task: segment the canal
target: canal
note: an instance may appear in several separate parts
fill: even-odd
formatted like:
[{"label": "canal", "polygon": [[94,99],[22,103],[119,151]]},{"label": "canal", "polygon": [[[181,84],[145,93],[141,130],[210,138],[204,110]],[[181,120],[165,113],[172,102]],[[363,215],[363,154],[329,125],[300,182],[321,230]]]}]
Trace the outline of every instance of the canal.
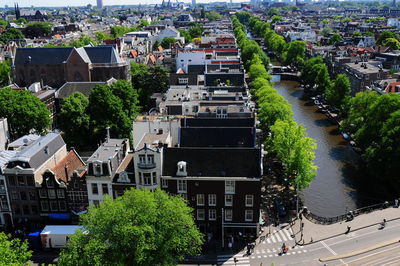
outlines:
[{"label": "canal", "polygon": [[352,180],[354,166],[359,163],[359,156],[343,138],[337,129],[337,126],[332,124],[324,114],[318,112],[318,108],[304,97],[303,90],[299,87],[299,83],[290,81],[282,81],[274,84],[274,88],[292,105],[295,120],[306,128],[308,135],[317,141],[316,157],[315,162],[318,167],[318,174],[309,187],[300,193],[304,205],[313,213],[320,216],[329,217],[345,214],[347,210],[351,210],[355,209],[361,205],[360,199]]}]

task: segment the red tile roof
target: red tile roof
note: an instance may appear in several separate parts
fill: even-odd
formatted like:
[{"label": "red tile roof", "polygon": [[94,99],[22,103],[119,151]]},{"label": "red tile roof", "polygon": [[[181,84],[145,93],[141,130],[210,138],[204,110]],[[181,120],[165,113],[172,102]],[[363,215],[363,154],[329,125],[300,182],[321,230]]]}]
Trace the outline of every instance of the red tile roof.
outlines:
[{"label": "red tile roof", "polygon": [[74,171],[83,166],[84,166],[84,163],[75,150],[71,150],[53,169],[51,169],[54,173],[56,178],[63,181],[68,184],[69,180],[69,179],[72,175]]}]

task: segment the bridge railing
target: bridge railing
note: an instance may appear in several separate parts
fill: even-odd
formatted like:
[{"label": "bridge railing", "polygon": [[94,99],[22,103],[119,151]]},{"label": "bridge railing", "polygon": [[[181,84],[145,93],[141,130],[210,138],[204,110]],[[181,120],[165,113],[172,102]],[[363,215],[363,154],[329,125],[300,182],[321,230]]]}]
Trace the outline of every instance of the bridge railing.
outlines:
[{"label": "bridge railing", "polygon": [[[306,209],[303,210],[303,215],[309,220],[315,223],[324,224],[326,225],[348,220],[350,216],[350,218],[353,218],[362,214],[370,213],[371,212],[376,210],[388,208],[389,206],[393,206],[396,204],[395,200],[391,201],[388,201],[381,203],[368,206],[362,208],[356,209],[345,214],[333,217],[324,217],[316,215],[312,213]],[[399,201],[397,201],[398,205]]]}]

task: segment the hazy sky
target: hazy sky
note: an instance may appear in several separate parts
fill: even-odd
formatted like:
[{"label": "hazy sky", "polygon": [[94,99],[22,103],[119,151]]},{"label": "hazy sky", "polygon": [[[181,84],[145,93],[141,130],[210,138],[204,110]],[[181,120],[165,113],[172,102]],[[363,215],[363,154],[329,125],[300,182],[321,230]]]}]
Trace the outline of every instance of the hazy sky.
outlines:
[{"label": "hazy sky", "polygon": [[[17,1],[20,7],[25,7],[33,5],[37,7],[40,6],[83,6],[89,4],[96,5],[96,0],[34,0],[36,1],[28,0],[5,0],[1,6],[7,5],[11,8]],[[138,5],[139,3],[144,4],[155,4],[162,3],[162,0],[103,0],[103,5]],[[197,0],[198,3],[205,2],[211,2],[211,0]],[[191,0],[178,0],[181,2],[191,2]],[[171,0],[172,3],[176,0]],[[238,2],[238,0],[232,2]],[[221,0],[226,1],[228,0]],[[215,2],[217,1],[212,1]]]}]

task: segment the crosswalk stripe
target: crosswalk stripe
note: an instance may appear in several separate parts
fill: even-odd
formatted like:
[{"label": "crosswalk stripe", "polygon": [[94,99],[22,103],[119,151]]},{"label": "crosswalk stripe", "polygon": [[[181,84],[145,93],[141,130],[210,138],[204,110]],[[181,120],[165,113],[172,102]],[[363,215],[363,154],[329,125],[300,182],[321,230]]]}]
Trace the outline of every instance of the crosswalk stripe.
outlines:
[{"label": "crosswalk stripe", "polygon": [[[275,236],[279,243],[280,242],[282,241],[279,235],[280,234],[275,234]],[[277,231],[273,232],[276,233],[276,232]]]},{"label": "crosswalk stripe", "polygon": [[276,241],[274,237],[274,235],[271,235],[270,237],[272,242],[275,243]]},{"label": "crosswalk stripe", "polygon": [[293,239],[290,232],[288,230],[284,230],[284,233],[287,235],[288,239]]},{"label": "crosswalk stripe", "polygon": [[267,240],[268,244],[271,244],[271,241],[269,237]]},{"label": "crosswalk stripe", "polygon": [[278,234],[282,237],[283,241],[287,241],[287,239],[285,235],[282,231],[278,231]]}]

